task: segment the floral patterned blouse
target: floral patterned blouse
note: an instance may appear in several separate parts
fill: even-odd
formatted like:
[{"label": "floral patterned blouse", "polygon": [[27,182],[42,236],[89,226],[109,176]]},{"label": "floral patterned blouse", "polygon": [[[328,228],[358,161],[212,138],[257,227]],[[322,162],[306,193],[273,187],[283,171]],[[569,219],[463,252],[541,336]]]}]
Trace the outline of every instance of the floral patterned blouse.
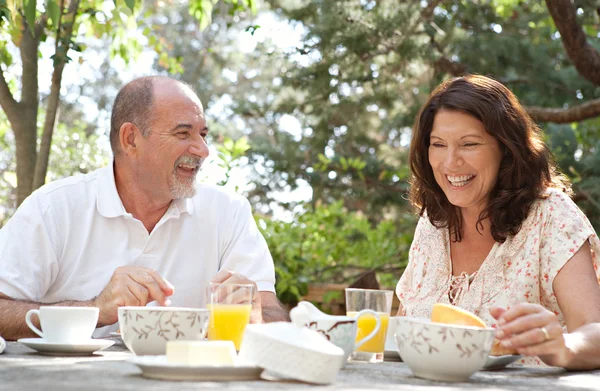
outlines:
[{"label": "floral patterned blouse", "polygon": [[[540,304],[558,315],[560,321],[566,331],[565,323],[552,287],[554,279],[560,270],[588,238],[591,246],[593,265],[600,284],[600,241],[588,219],[567,195],[557,189],[547,189],[547,198],[535,201],[518,234],[509,238],[503,243],[496,242],[477,272],[471,276],[464,275],[458,282],[452,274],[449,233],[447,228],[438,229],[431,224],[426,216],[419,220],[409,254],[409,263],[397,285],[396,292],[403,307],[403,315],[429,318],[433,304],[437,302],[449,303],[451,295],[455,304],[478,315],[491,327],[496,327],[495,319],[489,314],[489,308],[495,306],[508,308],[517,303],[527,302]],[[528,357],[521,360],[524,365],[544,365],[537,357]],[[453,295],[449,294],[452,285]]]}]

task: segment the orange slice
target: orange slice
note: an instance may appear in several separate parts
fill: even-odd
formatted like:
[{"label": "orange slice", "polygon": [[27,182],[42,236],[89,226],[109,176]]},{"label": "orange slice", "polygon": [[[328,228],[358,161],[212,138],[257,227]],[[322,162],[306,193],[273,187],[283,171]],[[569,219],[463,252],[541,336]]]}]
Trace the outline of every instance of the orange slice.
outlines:
[{"label": "orange slice", "polygon": [[439,303],[435,303],[431,315],[431,322],[450,324],[472,326],[486,328],[487,326],[483,320],[474,314],[458,307],[449,304]]}]

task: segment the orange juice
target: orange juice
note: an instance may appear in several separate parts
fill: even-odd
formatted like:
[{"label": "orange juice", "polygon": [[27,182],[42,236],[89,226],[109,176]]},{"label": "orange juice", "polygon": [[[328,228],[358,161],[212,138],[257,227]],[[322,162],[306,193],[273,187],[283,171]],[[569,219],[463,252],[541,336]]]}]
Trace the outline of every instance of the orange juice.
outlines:
[{"label": "orange juice", "polygon": [[234,342],[235,348],[239,351],[246,326],[249,322],[251,311],[251,304],[214,304],[206,306],[210,311],[210,316],[208,332],[208,340],[230,340]]},{"label": "orange juice", "polygon": [[[379,331],[377,333],[374,337],[366,342],[356,350],[360,352],[379,353],[383,353],[384,349],[388,325],[390,316],[386,313],[377,312],[381,322]],[[376,328],[376,318],[370,314],[365,314],[358,319],[357,326],[357,333],[356,342],[358,342],[371,333]],[[356,317],[358,312],[347,312],[347,316]]]}]

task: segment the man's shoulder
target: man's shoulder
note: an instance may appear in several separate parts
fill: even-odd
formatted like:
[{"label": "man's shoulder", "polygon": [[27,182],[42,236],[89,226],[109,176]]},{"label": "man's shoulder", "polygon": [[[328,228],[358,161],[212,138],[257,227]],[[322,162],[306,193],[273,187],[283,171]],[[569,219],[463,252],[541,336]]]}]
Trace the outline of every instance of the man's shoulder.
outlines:
[{"label": "man's shoulder", "polygon": [[78,174],[51,182],[36,190],[31,196],[37,198],[41,204],[52,204],[62,200],[69,203],[73,206],[84,204],[87,198],[91,201],[95,201],[95,197],[97,193],[98,179],[103,169],[99,169],[92,172],[84,174]]},{"label": "man's shoulder", "polygon": [[43,195],[49,195],[57,191],[64,191],[70,188],[75,187],[87,187],[94,184],[94,183],[98,178],[98,174],[101,169],[89,173],[83,174],[77,174],[72,176],[59,179],[49,183],[41,187],[38,192]]}]

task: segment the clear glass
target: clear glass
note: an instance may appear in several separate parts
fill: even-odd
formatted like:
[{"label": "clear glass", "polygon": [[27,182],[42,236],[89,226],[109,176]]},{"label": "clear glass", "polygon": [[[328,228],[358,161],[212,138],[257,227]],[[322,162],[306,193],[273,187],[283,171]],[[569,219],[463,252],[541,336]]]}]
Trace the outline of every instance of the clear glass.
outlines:
[{"label": "clear glass", "polygon": [[207,307],[210,312],[208,335],[208,340],[228,340],[233,341],[235,348],[239,351],[246,326],[249,322],[254,294],[254,285],[250,284],[228,284],[210,283],[207,289]]},{"label": "clear glass", "polygon": [[[347,315],[353,317],[360,311],[365,309],[369,309],[378,313],[381,323],[378,333],[370,340],[354,351],[350,357],[350,361],[356,361],[376,363],[383,361],[385,343],[390,315],[392,305],[393,291],[385,290],[376,290],[348,288],[345,291]],[[376,318],[373,316],[362,316],[357,323],[357,333],[356,340],[359,341],[372,332],[376,326]]]}]

